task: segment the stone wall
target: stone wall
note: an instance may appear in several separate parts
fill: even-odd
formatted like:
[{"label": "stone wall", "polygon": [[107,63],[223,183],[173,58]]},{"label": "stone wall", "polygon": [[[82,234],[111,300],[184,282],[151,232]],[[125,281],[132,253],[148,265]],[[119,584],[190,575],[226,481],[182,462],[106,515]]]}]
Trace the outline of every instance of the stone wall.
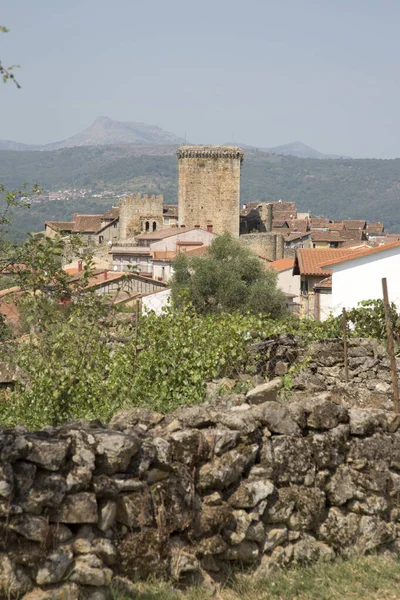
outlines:
[{"label": "stone wall", "polygon": [[256,253],[261,255],[273,261],[289,256],[286,250],[291,250],[285,247],[283,235],[271,233],[262,232],[260,233],[250,233],[241,235],[239,239],[241,243],[250,248]]},{"label": "stone wall", "polygon": [[[258,369],[270,377],[289,375],[292,395],[299,396],[313,392],[329,392],[347,406],[372,407],[392,410],[393,406],[391,394],[391,379],[386,348],[375,340],[353,338],[348,341],[348,356],[349,384],[345,383],[344,356],[343,340],[336,339],[310,343],[291,335],[283,335],[254,345],[254,352],[259,353]],[[400,359],[397,360],[398,370],[400,378]]]},{"label": "stone wall", "polygon": [[0,433],[0,597],[23,597],[27,600],[74,599],[83,591],[87,598],[107,599],[110,582],[128,592],[131,579],[165,575],[181,583],[192,581],[222,581],[235,566],[263,569],[357,553],[399,550],[400,436],[394,414],[380,410],[349,409],[320,395],[310,395],[298,401],[277,401],[280,379],[262,384],[245,394],[233,394],[201,406],[181,409],[168,416],[138,409],[118,415],[107,429],[100,423],[63,426],[31,434],[21,429]]},{"label": "stone wall", "polygon": [[144,233],[162,229],[163,223],[163,195],[156,196],[154,195],[150,196],[138,193],[121,199],[120,204],[120,209],[119,226],[120,230],[119,237],[121,241],[129,240],[133,240],[136,233]]},{"label": "stone wall", "polygon": [[243,152],[240,148],[232,146],[185,146],[178,149],[179,193],[179,225],[192,228],[198,225],[204,229],[211,226],[214,233],[219,234],[229,232],[236,236],[239,236],[240,184],[240,171],[243,158]]}]

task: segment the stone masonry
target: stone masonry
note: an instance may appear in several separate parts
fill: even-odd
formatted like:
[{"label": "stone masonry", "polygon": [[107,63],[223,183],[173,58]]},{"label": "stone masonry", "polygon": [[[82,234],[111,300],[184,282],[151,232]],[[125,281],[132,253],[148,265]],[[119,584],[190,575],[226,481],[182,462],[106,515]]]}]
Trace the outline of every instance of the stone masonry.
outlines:
[{"label": "stone masonry", "polygon": [[179,225],[187,227],[194,227],[198,225],[205,229],[212,227],[212,231],[217,234],[229,232],[238,237],[239,232],[240,190],[240,170],[243,157],[243,150],[234,146],[183,146],[177,150],[179,177]]},{"label": "stone masonry", "polygon": [[156,196],[154,195],[150,196],[137,193],[133,195],[122,198],[120,202],[120,211],[119,215],[120,221],[120,241],[133,240],[136,234],[157,231],[163,228],[163,195]]},{"label": "stone masonry", "polygon": [[144,409],[133,409],[117,415],[108,427],[98,422],[49,427],[35,434],[21,429],[0,431],[0,597],[40,600],[91,598],[108,599],[112,583],[127,597],[133,579],[165,575],[180,583],[223,581],[236,566],[264,570],[279,566],[331,560],[338,556],[386,551],[397,555],[400,550],[400,433],[397,420],[391,411],[345,407],[325,394],[314,393],[290,402],[279,396],[280,378],[262,383],[246,393],[232,393],[219,400],[215,395],[206,405],[182,408],[167,416]]}]

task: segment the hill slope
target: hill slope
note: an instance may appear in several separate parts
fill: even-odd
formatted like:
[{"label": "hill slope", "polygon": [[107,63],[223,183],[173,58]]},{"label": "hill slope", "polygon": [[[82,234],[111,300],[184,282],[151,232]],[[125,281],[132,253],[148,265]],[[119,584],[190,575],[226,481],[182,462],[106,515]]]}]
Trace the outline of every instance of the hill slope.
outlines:
[{"label": "hill slope", "polygon": [[65,140],[44,145],[29,145],[7,140],[0,140],[0,150],[7,150],[25,151],[36,150],[54,150],[65,148],[80,146],[110,145],[121,144],[174,144],[179,145],[185,143],[184,139],[164,130],[159,127],[141,123],[123,122],[113,120],[107,117],[98,117],[90,126],[81,132]]},{"label": "hill slope", "polygon": [[[159,127],[138,123],[116,121],[106,117],[98,117],[88,128],[62,141],[41,145],[32,145],[6,140],[0,140],[0,150],[25,151],[48,150],[55,150],[65,148],[85,146],[128,144],[143,145],[180,145],[188,143],[184,139]],[[324,159],[329,158],[341,158],[332,154],[324,154],[298,141],[288,144],[271,148],[257,147],[241,144],[239,145],[250,150],[260,150],[264,152],[308,158]]]},{"label": "hill slope", "polygon": [[[400,231],[400,160],[354,159],[350,160],[342,159],[332,160],[304,159],[287,156],[270,155],[259,151],[247,151],[243,162],[242,173],[241,199],[243,203],[250,201],[273,201],[281,198],[297,202],[298,209],[335,218],[365,218],[371,221],[382,220],[388,229]],[[87,187],[96,190],[110,189],[117,193],[132,191],[163,194],[167,202],[175,202],[177,195],[177,164],[174,146],[159,146],[156,154],[153,146],[144,147],[139,151],[137,146],[97,146],[71,148],[45,152],[22,152],[0,151],[0,182],[11,188],[18,186],[24,181],[39,183],[44,189],[77,188]],[[71,216],[74,210],[87,211],[87,200],[80,200],[68,214],[67,202],[51,202],[51,219]],[[30,224],[25,220],[22,228],[15,222],[17,228],[27,230],[41,229],[46,207],[42,204],[33,206],[29,212]],[[90,211],[96,212],[97,200],[92,199]]]}]

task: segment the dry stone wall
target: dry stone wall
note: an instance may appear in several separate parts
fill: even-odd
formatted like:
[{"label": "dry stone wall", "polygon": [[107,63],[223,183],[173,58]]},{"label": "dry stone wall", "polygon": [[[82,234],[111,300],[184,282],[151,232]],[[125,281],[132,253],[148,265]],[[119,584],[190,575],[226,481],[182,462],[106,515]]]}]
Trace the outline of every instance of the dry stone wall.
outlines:
[{"label": "dry stone wall", "polygon": [[[353,406],[383,408],[392,411],[393,405],[391,394],[391,379],[386,348],[376,340],[353,338],[348,341],[348,361],[349,383],[345,383],[344,356],[343,341],[339,339],[308,343],[301,338],[290,335],[283,335],[253,345],[253,351],[257,358],[258,370],[269,377],[284,376],[289,379],[293,398],[314,392],[329,392],[333,398],[349,407]],[[400,378],[400,359],[397,359],[398,370]]]},{"label": "dry stone wall", "polygon": [[168,416],[140,409],[119,414],[107,428],[99,422],[50,428],[32,434],[20,429],[0,433],[0,596],[35,600],[90,598],[97,600],[108,597],[111,582],[128,594],[132,579],[163,574],[180,582],[221,580],[234,568],[264,569],[367,552],[398,552],[400,548],[400,433],[396,417],[386,410],[348,408],[329,399],[325,393],[310,395],[300,400],[279,400],[280,378],[261,384],[246,394],[232,394],[200,406],[183,408]]}]

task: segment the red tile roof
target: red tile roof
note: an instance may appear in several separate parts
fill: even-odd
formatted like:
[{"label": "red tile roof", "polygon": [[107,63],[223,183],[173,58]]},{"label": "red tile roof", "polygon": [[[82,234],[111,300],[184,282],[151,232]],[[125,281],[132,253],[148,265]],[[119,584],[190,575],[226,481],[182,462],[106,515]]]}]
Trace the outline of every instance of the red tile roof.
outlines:
[{"label": "red tile roof", "polygon": [[[388,244],[384,244],[375,248],[363,249],[357,251],[349,252],[349,249],[344,249],[343,251],[347,250],[345,255],[333,257],[332,258],[328,257],[326,260],[321,262],[321,266],[325,267],[355,259],[376,254],[385,251],[395,248],[400,248],[400,241],[398,241]],[[327,272],[326,268],[324,272]]]},{"label": "red tile roof", "polygon": [[344,249],[338,248],[321,248],[305,249],[296,249],[296,255],[293,273],[297,275],[322,275],[327,276],[329,271],[321,268],[321,264],[328,264],[328,261],[333,261],[342,257],[349,256],[352,252],[354,255],[357,251],[352,251],[348,248]]},{"label": "red tile roof", "polygon": [[318,229],[329,229],[330,224],[329,219],[322,217],[310,217],[312,218],[308,219],[309,223],[309,227],[311,230]]},{"label": "red tile roof", "polygon": [[101,227],[102,215],[84,214],[75,214],[73,233],[96,233]]},{"label": "red tile roof", "polygon": [[365,229],[366,225],[366,221],[364,220],[345,220],[343,221],[345,228],[345,229],[349,230],[360,229]]},{"label": "red tile roof", "polygon": [[60,222],[49,221],[45,221],[45,226],[48,226],[55,231],[72,231],[72,230],[74,226],[74,222],[73,221],[65,222],[60,221]]},{"label": "red tile roof", "polygon": [[293,268],[295,260],[292,258],[282,258],[269,263],[266,263],[265,268],[268,269],[274,269],[279,272],[285,271]]},{"label": "red tile roof", "polygon": [[317,232],[313,232],[311,233],[311,237],[312,241],[317,242],[322,242],[326,241],[327,242],[336,241],[338,242],[342,240],[341,235],[342,232],[334,231],[319,231]]},{"label": "red tile roof", "polygon": [[199,246],[201,247],[193,248],[191,249],[186,251],[186,254],[190,256],[190,257],[195,256],[202,256],[206,254],[209,249],[209,246]]},{"label": "red tile roof", "polygon": [[186,232],[191,231],[196,228],[190,228],[176,227],[174,228],[168,228],[153,232],[149,233],[140,234],[137,238],[139,240],[149,240],[154,241],[164,239],[171,236]]},{"label": "red tile roof", "polygon": [[341,221],[335,221],[331,223],[329,223],[329,227],[330,231],[340,231],[344,230],[344,223]]},{"label": "red tile roof", "polygon": [[118,218],[119,218],[120,211],[120,207],[114,207],[114,205],[111,209],[102,215],[104,221],[105,220],[114,220]]},{"label": "red tile roof", "polygon": [[332,277],[330,276],[320,281],[314,285],[314,290],[315,288],[320,289],[320,288],[327,289],[332,289]]},{"label": "red tile roof", "polygon": [[292,219],[287,221],[287,223],[291,231],[296,232],[306,232],[308,229],[308,220],[304,219]]}]

